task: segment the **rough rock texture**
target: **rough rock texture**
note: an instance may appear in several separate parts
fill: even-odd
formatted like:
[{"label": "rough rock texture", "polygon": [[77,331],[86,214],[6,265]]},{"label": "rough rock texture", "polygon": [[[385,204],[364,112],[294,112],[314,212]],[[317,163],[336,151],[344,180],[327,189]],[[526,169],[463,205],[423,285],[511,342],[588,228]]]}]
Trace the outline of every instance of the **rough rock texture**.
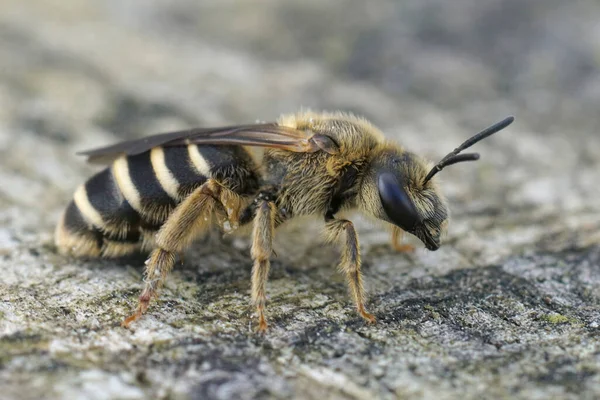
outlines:
[{"label": "rough rock texture", "polygon": [[[523,398],[597,398],[600,394],[600,112],[600,7],[596,1],[407,1],[228,1],[108,0],[97,2],[70,0],[23,1],[4,0],[0,9],[0,381],[2,399],[283,398]],[[411,256],[390,251],[387,234],[358,218],[370,308],[380,322],[367,327],[354,312],[342,278],[335,268],[337,252],[321,245],[318,220],[285,227],[278,236],[269,288],[272,329],[264,338],[253,333],[256,322],[249,301],[250,262],[247,237],[221,240],[218,235],[200,242],[171,275],[162,296],[131,332],[118,324],[134,307],[141,284],[142,258],[120,262],[71,260],[57,255],[52,243],[53,226],[76,186],[93,172],[74,151],[165,130],[266,120],[303,107],[346,110],[362,114],[406,146],[437,160],[471,133],[512,113],[518,120],[510,129],[477,146],[483,157],[480,163],[453,167],[442,174],[454,217],[445,246],[433,253],[420,248]]]}]

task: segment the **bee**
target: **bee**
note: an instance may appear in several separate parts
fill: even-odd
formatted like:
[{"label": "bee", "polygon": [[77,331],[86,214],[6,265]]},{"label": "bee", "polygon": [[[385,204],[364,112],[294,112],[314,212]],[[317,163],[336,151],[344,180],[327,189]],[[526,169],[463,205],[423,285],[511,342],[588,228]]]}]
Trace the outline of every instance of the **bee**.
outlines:
[{"label": "bee", "polygon": [[[141,251],[150,253],[145,269],[144,284],[135,312],[121,323],[125,328],[142,316],[158,293],[179,255],[214,224],[227,232],[252,223],[252,256],[251,297],[258,316],[258,331],[265,331],[268,325],[265,315],[266,293],[275,229],[296,216],[315,215],[324,217],[326,242],[339,242],[342,246],[340,268],[345,274],[358,313],[368,322],[373,323],[377,319],[366,310],[358,235],[351,220],[336,217],[341,210],[357,210],[368,216],[382,221],[392,228],[392,242],[398,250],[408,251],[411,247],[398,244],[405,232],[414,235],[431,251],[437,250],[448,225],[448,207],[434,176],[446,167],[457,163],[479,159],[479,154],[461,152],[511,124],[515,118],[509,117],[473,136],[435,164],[385,138],[382,132],[365,119],[346,113],[316,113],[305,111],[294,114],[282,115],[276,122],[182,131],[155,135],[81,153],[91,162],[108,164],[107,168],[92,177],[77,189],[56,228],[55,241],[60,253],[83,257],[118,257]],[[248,147],[261,147],[264,153],[261,162],[256,161]]]}]

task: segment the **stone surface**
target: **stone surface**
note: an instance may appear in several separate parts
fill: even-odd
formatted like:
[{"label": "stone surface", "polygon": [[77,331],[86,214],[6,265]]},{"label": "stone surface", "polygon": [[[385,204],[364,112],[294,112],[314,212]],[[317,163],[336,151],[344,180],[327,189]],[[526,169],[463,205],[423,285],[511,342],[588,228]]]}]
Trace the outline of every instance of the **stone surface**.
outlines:
[{"label": "stone surface", "polygon": [[[596,1],[379,1],[183,1],[151,0],[89,2],[73,0],[3,1],[0,13],[0,378],[3,399],[132,399],[371,398],[597,398],[600,394],[600,133],[600,28],[600,7]],[[318,220],[289,226],[279,232],[269,289],[272,329],[264,338],[252,332],[256,322],[249,304],[250,263],[247,236],[222,240],[217,236],[200,241],[170,277],[162,296],[131,332],[118,324],[133,309],[140,288],[143,258],[120,262],[73,260],[56,255],[52,242],[53,225],[77,186],[95,171],[73,153],[117,140],[173,129],[268,120],[300,108],[348,110],[364,115],[405,146],[437,160],[473,132],[512,113],[518,119],[510,129],[477,146],[483,157],[478,164],[449,168],[442,177],[454,216],[445,245],[433,254],[419,247],[414,255],[395,254],[388,246],[388,235],[357,216],[370,309],[380,322],[367,327],[354,312],[342,278],[335,268],[337,252],[321,245]]]}]

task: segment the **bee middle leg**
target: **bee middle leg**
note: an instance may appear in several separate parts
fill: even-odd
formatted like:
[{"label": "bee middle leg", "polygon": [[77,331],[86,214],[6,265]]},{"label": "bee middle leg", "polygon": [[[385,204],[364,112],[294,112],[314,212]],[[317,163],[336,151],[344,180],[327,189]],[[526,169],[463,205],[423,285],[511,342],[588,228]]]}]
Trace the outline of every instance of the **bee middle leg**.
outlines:
[{"label": "bee middle leg", "polygon": [[331,219],[326,222],[326,227],[327,241],[332,242],[338,240],[342,235],[346,235],[340,263],[340,268],[346,275],[350,289],[359,313],[367,322],[372,323],[376,322],[376,318],[371,314],[366,311],[365,305],[366,297],[362,282],[361,263],[361,259],[358,238],[356,231],[352,222],[348,220],[341,220]]},{"label": "bee middle leg", "polygon": [[258,332],[265,332],[268,326],[264,313],[266,301],[266,285],[270,268],[270,257],[273,251],[272,246],[274,231],[275,229],[276,207],[273,202],[263,200],[257,205],[255,213],[253,228],[253,241],[251,250],[251,254],[254,261],[252,272],[252,300],[256,308],[259,319],[259,323]]},{"label": "bee middle leg", "polygon": [[123,321],[122,326],[127,327],[133,322],[139,319],[147,309],[151,300],[156,297],[168,274],[175,264],[177,254],[181,254],[186,247],[196,238],[207,229],[213,214],[218,213],[222,215],[228,213],[223,208],[223,199],[231,197],[230,191],[222,187],[215,180],[209,180],[194,191],[176,208],[159,231],[156,237],[156,246],[146,263],[144,288],[139,298],[139,302],[135,313]]},{"label": "bee middle leg", "polygon": [[392,229],[392,233],[391,242],[393,249],[399,252],[410,253],[415,252],[415,248],[413,245],[402,243],[405,232],[400,228],[395,225]]}]

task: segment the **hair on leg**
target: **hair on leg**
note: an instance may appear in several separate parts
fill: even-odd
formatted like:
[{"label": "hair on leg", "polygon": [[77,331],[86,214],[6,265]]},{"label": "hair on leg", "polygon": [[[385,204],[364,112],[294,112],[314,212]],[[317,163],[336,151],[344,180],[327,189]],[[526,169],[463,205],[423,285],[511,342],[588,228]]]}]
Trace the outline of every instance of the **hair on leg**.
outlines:
[{"label": "hair on leg", "polygon": [[264,312],[266,300],[266,287],[270,266],[270,258],[272,251],[272,245],[275,226],[276,207],[274,203],[263,200],[256,209],[256,214],[254,218],[253,233],[253,241],[251,250],[251,254],[254,261],[252,272],[252,301],[256,307],[259,320],[258,332],[264,332],[268,328]]},{"label": "hair on leg", "polygon": [[157,296],[158,291],[162,286],[168,274],[174,266],[177,254],[181,254],[193,240],[206,231],[215,213],[224,213],[223,207],[220,201],[222,191],[228,191],[213,180],[209,180],[194,191],[176,208],[156,235],[156,246],[146,263],[144,288],[139,298],[138,306],[134,314],[123,321],[122,326],[126,327],[141,317],[148,307],[150,301]]},{"label": "hair on leg", "polygon": [[146,311],[149,305],[151,299],[157,296],[158,291],[162,286],[166,277],[175,263],[176,258],[175,253],[169,252],[157,247],[152,253],[150,257],[146,262],[146,268],[144,282],[144,289],[139,297],[138,304],[135,312],[124,320],[121,325],[126,328],[133,322],[139,319]]},{"label": "hair on leg", "polygon": [[339,240],[345,234],[345,239],[342,251],[339,267],[346,275],[349,287],[359,313],[364,319],[370,323],[374,323],[376,320],[374,316],[366,311],[365,305],[366,297],[362,282],[361,263],[361,259],[357,233],[351,221],[334,219],[326,222],[326,238],[328,242],[334,242]]}]

